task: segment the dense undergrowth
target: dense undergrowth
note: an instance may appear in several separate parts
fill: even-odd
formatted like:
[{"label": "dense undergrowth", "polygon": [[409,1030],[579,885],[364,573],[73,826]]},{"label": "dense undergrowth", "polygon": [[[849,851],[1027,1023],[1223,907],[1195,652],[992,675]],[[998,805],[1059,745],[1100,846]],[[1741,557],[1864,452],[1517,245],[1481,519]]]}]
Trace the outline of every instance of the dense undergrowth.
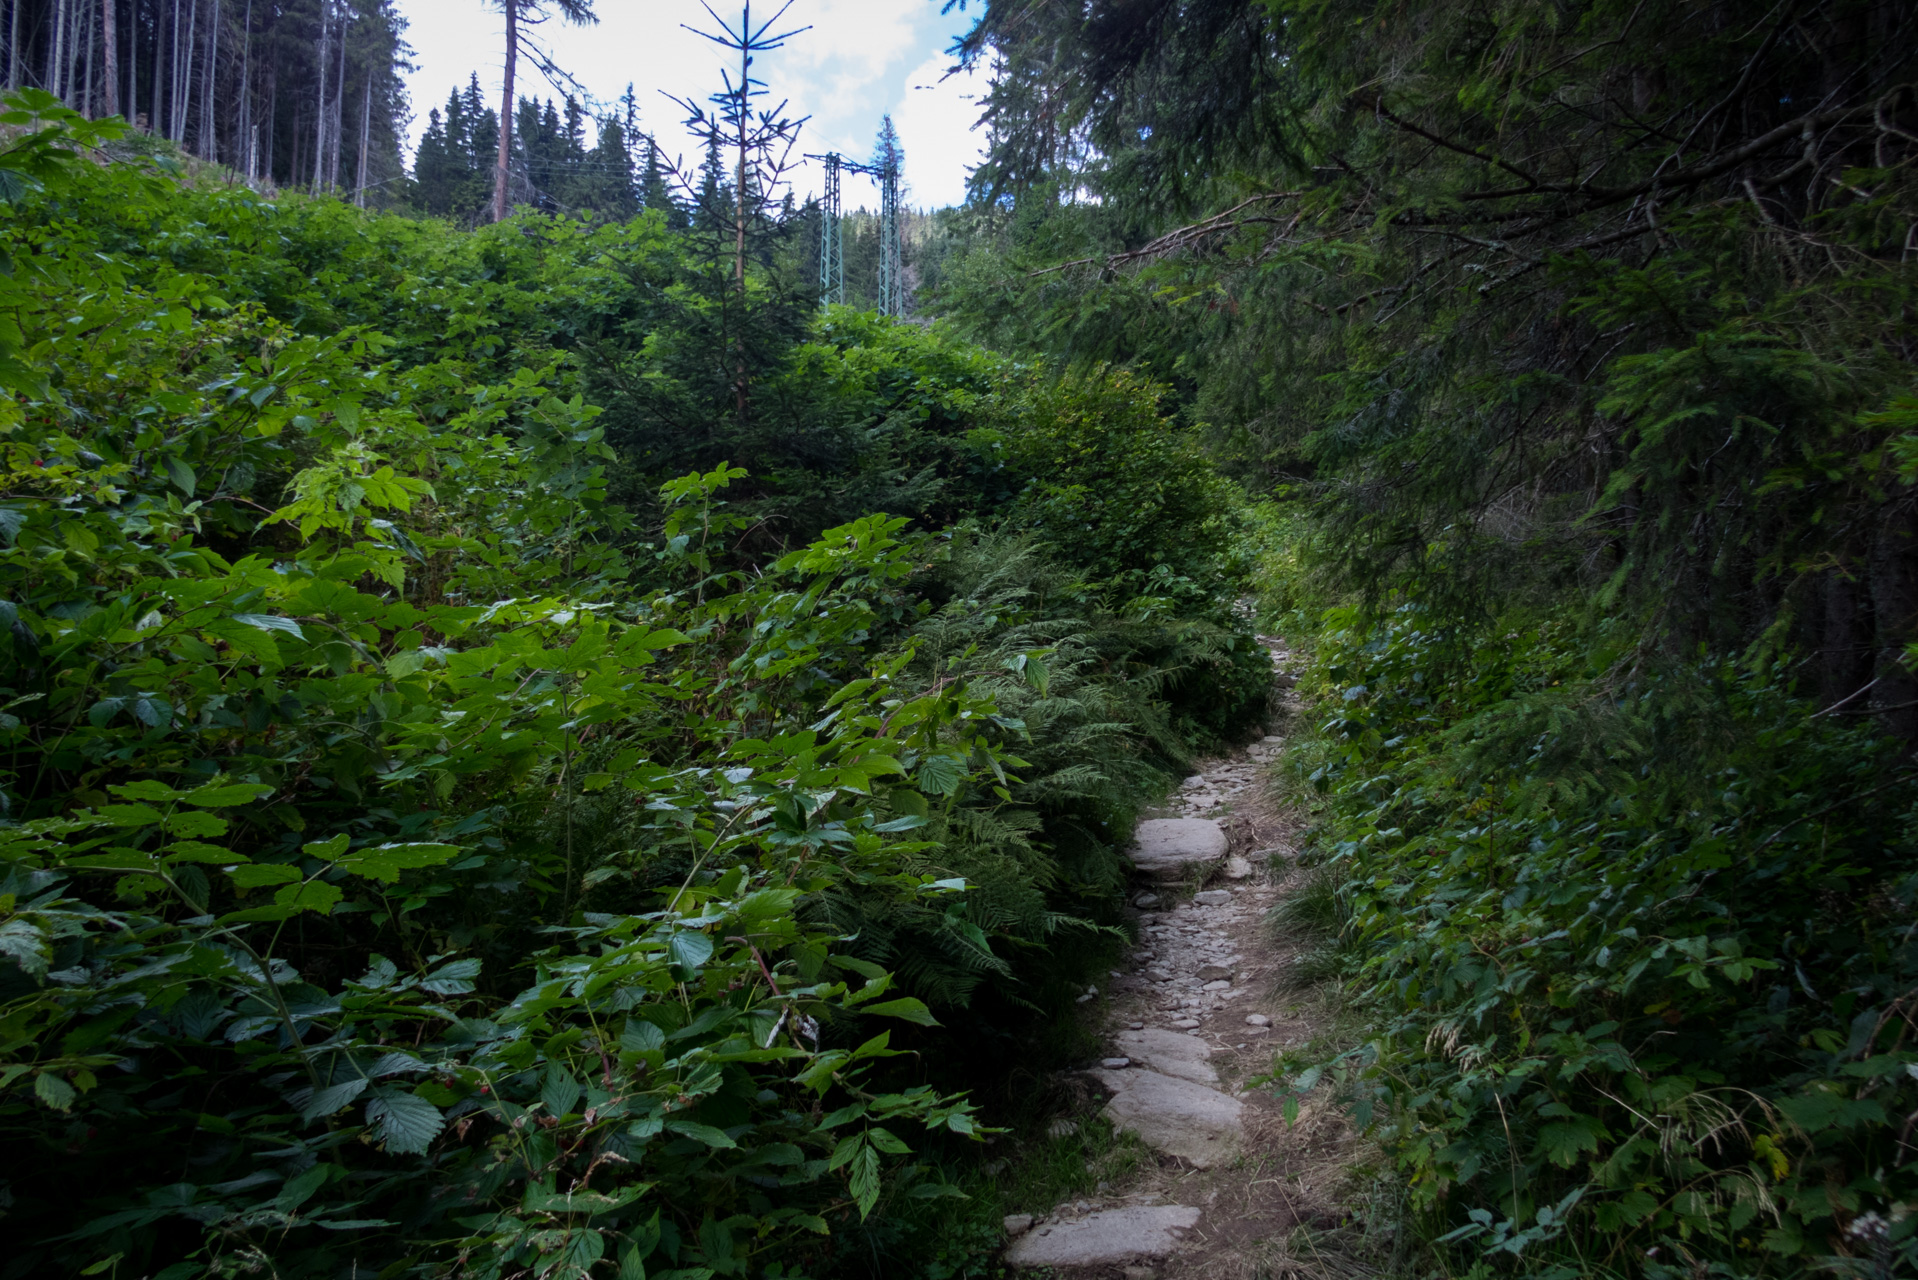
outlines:
[{"label": "dense undergrowth", "polygon": [[[1910,1044],[1918,962],[1910,924],[1918,877],[1912,818],[1918,792],[1902,747],[1867,726],[1823,716],[1793,691],[1790,671],[1707,661],[1617,668],[1602,641],[1560,623],[1465,638],[1407,607],[1370,629],[1348,611],[1329,616],[1311,681],[1322,722],[1296,767],[1324,799],[1315,852],[1338,891],[1336,964],[1377,1031],[1330,1070],[1409,1176],[1415,1210],[1485,1275],[1796,1275],[1820,1259],[1844,1274],[1902,1274],[1913,1248],[1903,1208],[1915,1193],[1908,1118],[1918,1106],[1918,1047]],[[1451,1207],[1465,1191],[1472,1211],[1461,1223]],[[1311,1088],[1328,1068],[1318,1067],[1293,1082]]]},{"label": "dense undergrowth", "polygon": [[[1119,940],[1123,837],[1195,749],[1235,733],[1264,705],[1264,655],[1219,604],[1235,588],[1231,494],[1141,381],[1102,372],[1062,384],[948,338],[850,313],[802,314],[766,265],[742,311],[722,268],[656,217],[604,227],[528,216],[470,234],[317,202],[178,182],[154,164],[101,162],[89,148],[112,134],[28,93],[11,106],[0,210],[0,451],[0,685],[0,1091],[2,1274],[696,1277],[969,1273],[993,1242],[989,1199],[960,1194],[982,1129],[1011,1115],[1012,1073],[1044,1067],[1045,1032]],[[752,400],[740,395],[738,332],[752,322]]]},{"label": "dense undergrowth", "polygon": [[1377,1029],[1371,1046],[1304,1075],[1340,1081],[1403,1179],[1426,1274],[1555,1277],[1907,1276],[1916,1272],[1914,1023],[1918,705],[1918,521],[1912,371],[1917,357],[1918,15],[1888,0],[1583,0],[1513,5],[1402,0],[1101,0],[1054,6],[987,0],[961,51],[995,70],[986,112],[994,138],[940,274],[943,302],[966,332],[1069,373],[1111,362],[1167,380],[1173,409],[1248,486],[1277,496],[1258,588],[1288,639],[1314,634],[1313,737],[1295,756],[1320,820],[1311,848],[1344,919],[1326,957]]}]

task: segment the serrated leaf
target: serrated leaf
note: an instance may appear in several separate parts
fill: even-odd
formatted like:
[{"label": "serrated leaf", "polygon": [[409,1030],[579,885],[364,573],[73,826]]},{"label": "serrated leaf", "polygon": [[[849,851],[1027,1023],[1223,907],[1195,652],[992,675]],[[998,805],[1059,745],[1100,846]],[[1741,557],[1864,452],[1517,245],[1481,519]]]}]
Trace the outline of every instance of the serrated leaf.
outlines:
[{"label": "serrated leaf", "polygon": [[167,815],[163,824],[164,828],[173,835],[190,837],[219,836],[226,834],[229,828],[228,821],[212,814],[191,810],[183,810]]},{"label": "serrated leaf", "polygon": [[73,1086],[52,1071],[42,1071],[35,1078],[35,1093],[41,1102],[54,1109],[63,1112],[69,1111],[78,1094]]},{"label": "serrated leaf", "polygon": [[711,939],[704,934],[694,930],[679,930],[674,932],[668,944],[668,957],[675,966],[688,973],[696,970],[712,956],[714,949]]},{"label": "serrated leaf", "polygon": [[850,1180],[851,1189],[859,1207],[862,1220],[869,1216],[877,1201],[880,1190],[880,1162],[878,1152],[870,1146],[862,1146],[851,1162],[852,1168]]},{"label": "serrated leaf", "polygon": [[339,833],[329,839],[305,844],[302,851],[308,856],[330,861],[337,859],[347,851],[351,839],[346,833]]},{"label": "serrated leaf", "polygon": [[444,1126],[444,1117],[436,1106],[415,1094],[395,1089],[382,1089],[367,1105],[367,1119],[388,1151],[399,1154],[423,1154]]},{"label": "serrated leaf", "polygon": [[185,794],[166,784],[153,779],[144,779],[125,784],[111,785],[106,788],[110,793],[128,800],[155,801],[170,801],[180,798]]},{"label": "serrated leaf", "polygon": [[297,868],[282,864],[244,864],[227,868],[225,873],[237,887],[249,889],[298,881],[303,877]]},{"label": "serrated leaf", "polygon": [[336,1113],[357,1099],[369,1085],[366,1079],[353,1079],[322,1088],[316,1092],[308,1093],[304,1091],[292,1096],[299,1107],[302,1120],[308,1122]]},{"label": "serrated leaf", "polygon": [[304,634],[299,624],[292,619],[270,615],[247,613],[234,615],[232,620],[263,631],[287,633],[304,640]]},{"label": "serrated leaf", "polygon": [[337,865],[351,873],[388,883],[397,883],[402,871],[440,865],[452,860],[462,852],[459,846],[434,843],[392,843],[358,849],[347,856],[337,857]]},{"label": "serrated leaf", "polygon": [[103,821],[113,826],[134,826],[157,825],[162,822],[165,816],[161,811],[146,803],[129,804],[108,804],[99,806],[96,812]]},{"label": "serrated leaf", "polygon": [[423,990],[436,995],[455,995],[471,993],[475,988],[472,980],[482,971],[482,961],[469,958],[450,962],[432,971],[420,984]]},{"label": "serrated leaf", "polygon": [[249,860],[244,856],[224,847],[193,840],[183,840],[164,845],[160,851],[167,863],[199,863],[228,864],[243,863]]},{"label": "serrated leaf", "polygon": [[665,1042],[664,1032],[655,1024],[639,1017],[629,1017],[621,1033],[620,1044],[622,1049],[638,1052],[651,1052],[663,1050]]},{"label": "serrated leaf", "polygon": [[314,881],[282,888],[275,894],[275,906],[294,911],[310,911],[327,915],[333,906],[341,900],[343,893],[338,887],[321,881]]},{"label": "serrated leaf", "polygon": [[551,1062],[542,1080],[541,1101],[548,1115],[554,1117],[559,1117],[572,1112],[584,1091],[576,1077],[560,1062]]},{"label": "serrated leaf", "polygon": [[29,977],[39,977],[48,971],[51,958],[51,948],[43,931],[25,919],[15,918],[0,924],[0,954],[9,958]]},{"label": "serrated leaf", "polygon": [[205,807],[225,807],[249,803],[272,793],[273,787],[264,784],[250,783],[233,783],[203,787],[179,797],[188,803]]},{"label": "serrated leaf", "polygon": [[926,756],[919,766],[917,780],[919,791],[926,793],[950,796],[958,791],[965,777],[965,770],[960,762],[952,756],[940,754]]}]

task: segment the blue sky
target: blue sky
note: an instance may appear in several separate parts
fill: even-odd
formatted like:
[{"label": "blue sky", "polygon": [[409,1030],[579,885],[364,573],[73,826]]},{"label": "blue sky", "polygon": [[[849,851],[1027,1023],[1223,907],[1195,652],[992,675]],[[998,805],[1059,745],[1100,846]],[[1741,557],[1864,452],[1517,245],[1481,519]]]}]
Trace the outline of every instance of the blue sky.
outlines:
[{"label": "blue sky", "polygon": [[[951,61],[944,52],[968,21],[963,13],[941,14],[942,0],[795,0],[780,27],[812,27],[755,63],[755,74],[769,84],[772,101],[785,97],[794,116],[811,115],[801,140],[804,152],[836,150],[860,160],[868,157],[882,115],[891,112],[906,150],[907,202],[922,209],[961,202],[967,168],[978,163],[983,131],[971,132],[985,76],[942,78]],[[702,99],[718,88],[723,51],[680,26],[713,26],[698,0],[597,0],[598,26],[576,29],[549,21],[533,35],[597,97],[609,103],[634,84],[643,128],[656,134],[663,145],[697,159],[680,126],[682,113],[664,94]],[[417,69],[410,76],[414,140],[426,126],[427,113],[476,70],[491,102],[499,100],[504,19],[480,0],[400,0]],[[518,78],[522,95],[559,96],[522,58]],[[848,206],[877,205],[870,183],[849,179],[845,193]],[[810,166],[795,175],[794,186],[803,199],[817,180]],[[736,24],[739,10],[715,3],[715,10]],[[755,3],[756,23],[777,9]]]}]

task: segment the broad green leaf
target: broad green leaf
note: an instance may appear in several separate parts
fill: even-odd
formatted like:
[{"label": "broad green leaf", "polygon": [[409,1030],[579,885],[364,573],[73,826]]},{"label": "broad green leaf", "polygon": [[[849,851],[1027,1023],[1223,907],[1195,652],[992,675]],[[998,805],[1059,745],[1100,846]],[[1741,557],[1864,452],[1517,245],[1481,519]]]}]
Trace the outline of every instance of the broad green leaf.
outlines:
[{"label": "broad green leaf", "polygon": [[243,864],[226,868],[226,874],[237,887],[248,889],[263,887],[276,884],[285,884],[303,879],[297,867],[281,864]]},{"label": "broad green leaf", "polygon": [[866,1006],[863,1011],[867,1013],[900,1018],[925,1026],[935,1026],[939,1025],[927,1006],[917,998],[907,997]]},{"label": "broad green leaf", "polygon": [[689,975],[709,960],[715,950],[709,936],[695,930],[680,929],[674,932],[668,944],[668,955],[672,963],[684,974]]},{"label": "broad green leaf", "polygon": [[280,907],[300,911],[312,911],[323,915],[329,913],[332,907],[342,899],[343,893],[338,887],[323,881],[313,881],[302,884],[288,885],[275,894],[275,904]]},{"label": "broad green leaf", "polygon": [[400,1154],[423,1154],[444,1126],[444,1118],[439,1109],[425,1099],[393,1087],[381,1089],[366,1105],[366,1114],[378,1140],[383,1142],[389,1152]]},{"label": "broad green leaf", "polygon": [[720,1129],[694,1121],[668,1118],[663,1124],[667,1131],[696,1140],[716,1149],[733,1149],[738,1145]]},{"label": "broad green leaf", "polygon": [[917,780],[919,790],[926,793],[948,796],[957,794],[967,773],[961,762],[951,756],[943,754],[932,754],[922,760],[918,769]]},{"label": "broad green leaf", "polygon": [[203,787],[181,796],[187,803],[207,807],[226,807],[248,803],[271,794],[274,789],[270,786],[254,783],[232,783]]},{"label": "broad green leaf", "polygon": [[560,1117],[572,1112],[585,1090],[563,1063],[552,1062],[548,1066],[543,1078],[540,1099],[548,1115],[554,1117]]},{"label": "broad green leaf", "polygon": [[458,846],[434,843],[394,843],[362,848],[345,855],[336,855],[336,865],[348,872],[389,883],[397,883],[403,870],[442,865],[455,859],[463,850]]},{"label": "broad green leaf", "polygon": [[77,1096],[76,1091],[72,1085],[52,1071],[43,1069],[35,1078],[35,1095],[46,1105],[56,1110],[64,1112],[70,1109]]},{"label": "broad green leaf", "polygon": [[304,640],[304,634],[299,624],[292,619],[270,615],[245,613],[233,615],[233,621],[261,630],[287,633]]}]

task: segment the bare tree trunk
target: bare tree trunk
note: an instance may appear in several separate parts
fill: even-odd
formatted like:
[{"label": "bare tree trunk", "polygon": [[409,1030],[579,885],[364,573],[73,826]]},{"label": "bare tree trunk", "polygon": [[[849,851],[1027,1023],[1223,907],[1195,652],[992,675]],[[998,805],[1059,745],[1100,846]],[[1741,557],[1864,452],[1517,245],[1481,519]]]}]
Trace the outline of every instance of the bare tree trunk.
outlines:
[{"label": "bare tree trunk", "polygon": [[164,136],[171,140],[178,128],[179,101],[180,57],[181,0],[174,0],[169,35],[167,100],[167,128]]},{"label": "bare tree trunk", "polygon": [[51,42],[45,79],[47,91],[58,97],[62,95],[62,78],[61,74],[64,58],[64,45],[66,22],[66,0],[56,0],[52,19]]},{"label": "bare tree trunk", "polygon": [[104,54],[102,71],[103,89],[102,113],[108,117],[120,115],[118,76],[117,30],[115,0],[102,0],[102,42]]},{"label": "bare tree trunk", "polygon": [[197,17],[198,0],[190,0],[185,33],[180,32],[179,14],[176,6],[174,25],[172,80],[172,97],[169,108],[170,136],[176,145],[185,146],[187,117],[190,99]]},{"label": "bare tree trunk", "polygon": [[257,126],[254,120],[254,96],[250,73],[251,30],[250,23],[251,0],[248,0],[244,13],[242,39],[242,65],[240,77],[240,103],[238,145],[243,149],[246,178],[250,184],[257,179]]},{"label": "bare tree trunk", "polygon": [[87,28],[84,86],[84,105],[81,112],[90,118],[94,116],[96,107],[95,88],[96,37],[97,29],[90,7],[83,3],[76,7],[84,14]]},{"label": "bare tree trunk", "polygon": [[495,178],[494,209],[495,221],[503,221],[507,215],[509,170],[513,124],[513,99],[517,52],[517,0],[502,0],[506,22],[506,40],[502,108],[500,118],[499,145]]},{"label": "bare tree trunk", "polygon": [[81,81],[83,56],[82,28],[83,20],[90,14],[90,4],[85,0],[68,0],[67,7],[68,32],[66,53],[62,71],[65,97],[77,100],[70,103],[84,114],[87,105],[81,96]]},{"label": "bare tree trunk", "polygon": [[162,135],[162,118],[163,55],[166,47],[165,32],[165,5],[156,0],[154,8],[155,19],[154,45],[152,62],[151,115],[148,129],[155,135]]},{"label": "bare tree trunk", "polygon": [[327,0],[322,0],[320,49],[317,63],[318,73],[318,93],[316,119],[315,150],[312,187],[315,194],[322,188],[325,175],[327,106],[326,82],[330,61],[330,5]]},{"label": "bare tree trunk", "polygon": [[179,100],[175,140],[178,145],[185,147],[192,102],[193,76],[196,51],[197,23],[199,0],[192,0],[188,13],[188,24],[182,48],[184,54],[179,79]]},{"label": "bare tree trunk", "polygon": [[[273,182],[277,115],[277,59],[270,57],[267,75],[267,91],[266,150],[262,172],[267,181]],[[294,174],[298,170],[289,170]]]},{"label": "bare tree trunk", "polygon": [[332,111],[328,126],[327,186],[337,191],[340,187],[339,171],[343,130],[343,108],[345,79],[347,67],[347,39],[346,15],[342,13],[338,42],[338,62]]},{"label": "bare tree trunk", "polygon": [[210,161],[218,161],[218,144],[215,110],[215,97],[220,7],[219,0],[213,0],[207,36],[206,61],[202,78],[199,145],[202,155]]},{"label": "bare tree trunk", "polygon": [[361,208],[365,207],[368,172],[372,75],[369,66],[363,93],[363,106],[359,146],[356,203]]}]

